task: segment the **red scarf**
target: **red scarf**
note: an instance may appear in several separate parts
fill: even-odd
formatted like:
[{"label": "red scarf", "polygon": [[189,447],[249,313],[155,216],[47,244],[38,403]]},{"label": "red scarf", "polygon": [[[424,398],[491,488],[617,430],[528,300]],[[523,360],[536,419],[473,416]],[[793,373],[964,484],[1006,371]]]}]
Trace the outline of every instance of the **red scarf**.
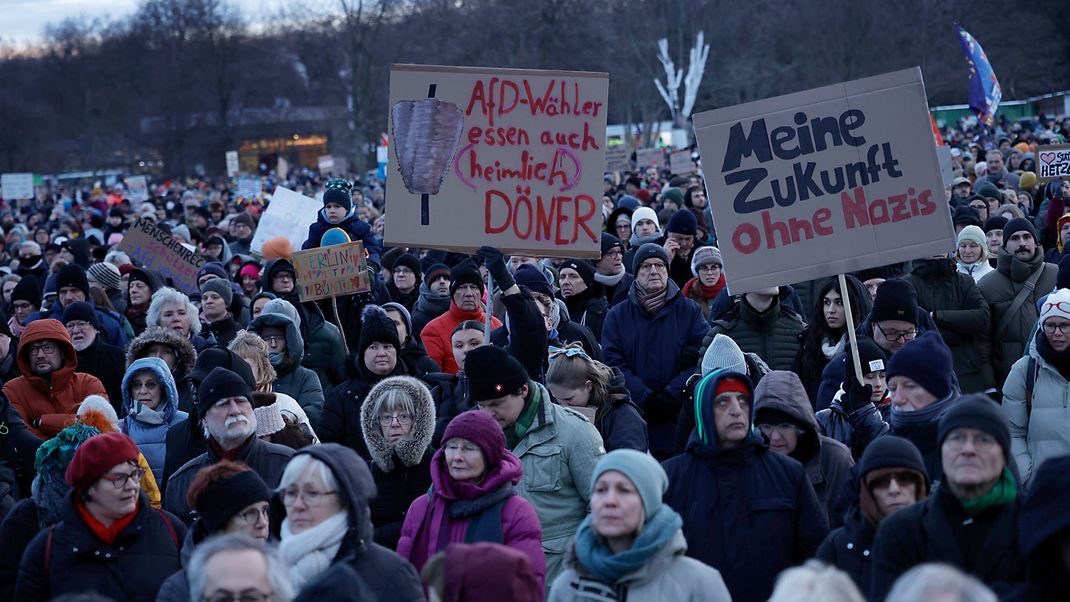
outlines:
[{"label": "red scarf", "polygon": [[81,500],[75,500],[75,507],[84,522],[89,528],[97,539],[107,545],[112,545],[120,533],[130,524],[137,514],[139,504],[135,506],[134,511],[127,515],[113,522],[110,527],[105,525],[92,516]]},{"label": "red scarf", "polygon": [[722,274],[716,284],[712,287],[705,287],[697,277],[692,278],[686,283],[682,291],[685,297],[707,300],[712,300],[718,295],[725,286],[726,282],[724,275]]},{"label": "red scarf", "polygon": [[226,460],[235,461],[240,460],[239,456],[249,442],[249,439],[241,445],[230,450],[224,450],[213,438],[209,437],[208,440],[208,445],[220,460]]}]

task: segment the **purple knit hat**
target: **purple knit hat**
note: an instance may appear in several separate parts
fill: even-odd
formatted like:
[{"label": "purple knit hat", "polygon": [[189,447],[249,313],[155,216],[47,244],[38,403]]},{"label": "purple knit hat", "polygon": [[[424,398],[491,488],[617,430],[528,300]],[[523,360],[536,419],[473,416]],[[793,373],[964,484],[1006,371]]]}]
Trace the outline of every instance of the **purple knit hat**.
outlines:
[{"label": "purple knit hat", "polygon": [[461,413],[451,420],[444,432],[441,440],[443,445],[453,438],[462,438],[470,441],[479,447],[483,454],[485,463],[488,468],[496,466],[500,463],[504,454],[506,443],[504,432],[498,422],[487,413],[477,409]]}]

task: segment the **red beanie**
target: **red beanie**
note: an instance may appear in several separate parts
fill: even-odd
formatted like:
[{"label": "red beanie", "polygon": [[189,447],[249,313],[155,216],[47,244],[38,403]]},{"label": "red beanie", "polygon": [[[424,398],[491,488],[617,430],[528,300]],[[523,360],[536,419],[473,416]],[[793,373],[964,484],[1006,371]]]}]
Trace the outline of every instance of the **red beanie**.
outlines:
[{"label": "red beanie", "polygon": [[725,377],[720,380],[714,392],[714,400],[718,396],[724,393],[739,393],[750,396],[751,392],[745,382],[740,379],[732,377]]},{"label": "red beanie", "polygon": [[83,492],[89,489],[94,483],[115,466],[125,462],[137,462],[139,455],[137,446],[126,434],[111,432],[93,436],[79,446],[66,470],[65,479],[76,491]]}]

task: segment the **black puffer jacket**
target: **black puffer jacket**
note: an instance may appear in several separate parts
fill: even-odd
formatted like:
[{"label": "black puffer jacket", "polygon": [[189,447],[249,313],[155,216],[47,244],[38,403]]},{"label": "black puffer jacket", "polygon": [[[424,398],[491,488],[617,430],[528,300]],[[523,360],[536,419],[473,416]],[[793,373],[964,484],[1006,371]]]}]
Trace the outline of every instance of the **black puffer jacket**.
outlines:
[{"label": "black puffer jacket", "polygon": [[617,449],[633,449],[644,452],[648,451],[649,447],[646,424],[641,411],[632,401],[622,373],[617,369],[613,369],[614,376],[609,385],[607,402],[597,410],[594,423],[603,439],[606,453]]},{"label": "black puffer jacket", "polygon": [[952,260],[929,259],[918,262],[911,273],[903,277],[904,281],[910,282],[916,290],[918,306],[929,311],[944,341],[950,349],[954,368],[962,393],[979,393],[995,386],[995,378],[990,356],[989,331],[991,327],[989,308],[972,277],[957,271]]},{"label": "black puffer jacket", "polygon": [[847,513],[843,525],[830,533],[822,543],[816,554],[816,559],[847,573],[858,587],[860,591],[868,592],[871,585],[871,574],[870,565],[875,535],[875,530],[868,522],[857,504]]},{"label": "black puffer jacket", "polygon": [[889,429],[887,421],[891,408],[887,395],[879,406],[872,403],[867,404],[848,412],[844,405],[842,388],[834,398],[829,407],[817,412],[816,419],[823,434],[841,443],[851,449],[852,456],[857,461],[871,441],[887,433]]},{"label": "black puffer jacket", "polygon": [[752,352],[758,354],[773,370],[790,370],[800,347],[799,335],[806,325],[797,314],[781,305],[778,297],[766,311],[758,312],[742,297],[729,313],[712,322],[710,329],[703,339],[698,356],[700,360],[716,334],[724,334],[732,338],[743,352]]},{"label": "black puffer jacket", "polygon": [[[306,454],[328,466],[339,485],[339,496],[344,501],[348,519],[347,531],[331,564],[345,563],[354,569],[367,589],[364,600],[387,602],[421,602],[425,600],[421,583],[413,566],[394,552],[373,542],[373,529],[368,501],[376,496],[376,488],[366,463],[349,449],[336,444],[320,444],[306,447],[298,451],[296,455]],[[272,516],[271,533],[275,539],[279,537],[285,512],[280,495],[276,494],[271,503]]]},{"label": "black puffer jacket", "polygon": [[384,376],[375,375],[363,364],[362,352],[351,354],[348,364],[350,378],[332,390],[325,401],[321,418],[316,427],[317,435],[323,443],[338,443],[355,450],[365,461],[372,461],[362,431],[360,415],[362,403],[375,384],[388,377],[408,375],[404,361],[397,361],[394,371]]},{"label": "black puffer jacket", "polygon": [[[364,439],[371,459],[371,472],[379,494],[370,502],[371,519],[375,529],[375,542],[390,549],[396,549],[407,510],[416,498],[426,493],[431,484],[430,465],[434,449],[430,446],[435,426],[435,403],[424,383],[409,377],[397,377],[381,381],[364,399],[361,406],[361,422]],[[412,402],[414,411],[409,435],[392,445],[386,441],[372,402],[388,390],[399,391]]]},{"label": "black puffer jacket", "polygon": [[103,544],[85,523],[74,506],[75,491],[71,493],[62,522],[37,534],[27,549],[21,563],[14,598],[21,601],[43,601],[65,594],[93,592],[115,600],[154,602],[161,585],[168,576],[181,569],[180,552],[186,529],[180,520],[167,512],[151,508],[143,492],[140,496],[136,517],[120,532],[113,545]]},{"label": "black puffer jacket", "polygon": [[76,371],[96,376],[101,382],[104,387],[112,406],[120,417],[125,415],[122,409],[123,400],[121,383],[125,371],[124,367],[125,355],[123,349],[107,344],[98,333],[93,343],[83,351],[77,353],[78,357]]}]

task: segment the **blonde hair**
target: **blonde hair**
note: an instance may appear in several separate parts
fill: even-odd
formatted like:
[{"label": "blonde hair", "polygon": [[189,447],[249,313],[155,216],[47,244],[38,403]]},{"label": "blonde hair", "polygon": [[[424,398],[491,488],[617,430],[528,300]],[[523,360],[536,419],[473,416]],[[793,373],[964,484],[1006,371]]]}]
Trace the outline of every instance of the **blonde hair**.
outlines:
[{"label": "blonde hair", "polygon": [[614,374],[612,368],[598,361],[591,358],[584,352],[581,344],[574,342],[565,346],[560,353],[551,357],[550,365],[545,378],[546,384],[569,389],[583,388],[589,380],[591,384],[591,394],[588,402],[589,406],[601,407],[606,401],[608,397],[609,384]]},{"label": "blonde hair", "polygon": [[246,360],[252,362],[255,366],[255,372],[259,377],[256,384],[257,390],[270,392],[272,383],[277,379],[277,373],[268,358],[268,347],[265,341],[257,334],[244,330],[240,330],[229,344],[227,348]]}]

